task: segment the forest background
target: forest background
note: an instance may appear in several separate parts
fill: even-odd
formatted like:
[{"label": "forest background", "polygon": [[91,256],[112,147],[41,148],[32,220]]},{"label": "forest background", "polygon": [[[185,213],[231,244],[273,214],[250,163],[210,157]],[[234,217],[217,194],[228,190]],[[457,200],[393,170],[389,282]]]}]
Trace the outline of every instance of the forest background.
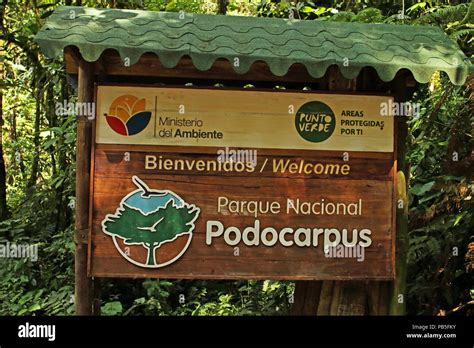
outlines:
[{"label": "forest background", "polygon": [[[76,115],[59,115],[56,111],[56,103],[75,102],[75,93],[67,80],[61,59],[47,60],[33,41],[35,35],[55,8],[62,5],[166,11],[288,18],[307,20],[422,25],[438,26],[458,44],[471,61],[473,55],[474,7],[471,1],[349,0],[340,1],[200,0],[52,0],[0,0],[0,244],[12,243],[34,245],[39,251],[39,259],[0,259],[0,315],[70,315],[74,313],[74,241],[75,139]],[[474,306],[473,270],[474,266],[474,215],[472,174],[474,170],[473,92],[474,80],[472,75],[464,86],[453,86],[444,74],[435,74],[429,83],[421,86],[412,101],[420,105],[421,114],[409,118],[408,157],[410,164],[409,193],[409,241],[407,277],[407,313],[433,315],[472,314]],[[285,315],[291,312],[294,283],[286,281],[238,281],[101,279],[101,311],[103,315]]]}]

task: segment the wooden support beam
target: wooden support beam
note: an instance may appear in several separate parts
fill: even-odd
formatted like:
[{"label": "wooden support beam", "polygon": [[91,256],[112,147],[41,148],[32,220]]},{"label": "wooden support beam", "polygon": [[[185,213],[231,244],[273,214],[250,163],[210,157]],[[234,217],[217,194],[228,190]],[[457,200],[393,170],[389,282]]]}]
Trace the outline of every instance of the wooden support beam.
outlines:
[{"label": "wooden support beam", "polygon": [[291,309],[293,314],[302,315],[314,315],[318,309],[319,295],[322,289],[321,288],[322,282],[297,281],[296,284],[294,298],[299,300],[294,303]]},{"label": "wooden support beam", "polygon": [[[329,315],[331,308],[332,292],[333,294],[334,289],[335,281],[329,280],[331,281],[316,281],[322,284],[320,285],[322,289],[318,301],[318,309],[316,314],[319,315]],[[310,284],[306,284],[307,287]]]},{"label": "wooden support beam", "polygon": [[[123,61],[116,51],[112,50],[105,50],[98,61],[93,63],[97,74],[105,76],[134,76],[167,78],[198,79],[222,81],[231,80],[247,81],[250,83],[257,81],[274,82],[297,82],[311,84],[318,83],[323,80],[311,77],[303,64],[295,64],[291,66],[287,74],[283,76],[279,76],[273,75],[266,63],[262,61],[258,61],[253,64],[248,72],[244,74],[239,74],[235,72],[230,62],[225,59],[218,59],[209,70],[203,71],[196,69],[190,57],[184,56],[175,68],[166,68],[162,65],[158,56],[152,53],[145,53],[136,64],[129,66],[125,66]],[[66,47],[64,53],[65,59],[66,73],[74,75],[78,73],[78,58],[80,55],[75,47]]]},{"label": "wooden support beam", "polygon": [[[77,115],[76,165],[76,229],[75,242],[76,246],[75,257],[75,299],[76,315],[93,315],[93,284],[92,279],[87,276],[87,262],[88,246],[87,241],[89,226],[89,202],[90,180],[91,151],[92,137],[92,121],[87,118],[86,115]],[[80,58],[78,72],[78,103],[92,103],[94,95],[94,65],[85,61]]]},{"label": "wooden support beam", "polygon": [[[402,315],[406,314],[406,300],[407,296],[406,291],[407,260],[408,244],[408,195],[407,193],[409,181],[409,166],[406,160],[406,141],[408,133],[408,127],[405,116],[400,116],[396,118],[397,134],[397,165],[396,188],[397,198],[396,202],[397,206],[396,213],[396,254],[395,265],[396,279],[391,285],[390,289],[391,293],[389,307],[389,313],[392,315]],[[407,88],[402,77],[394,82],[393,89],[396,102],[403,102],[407,101],[411,98],[411,94]]]}]

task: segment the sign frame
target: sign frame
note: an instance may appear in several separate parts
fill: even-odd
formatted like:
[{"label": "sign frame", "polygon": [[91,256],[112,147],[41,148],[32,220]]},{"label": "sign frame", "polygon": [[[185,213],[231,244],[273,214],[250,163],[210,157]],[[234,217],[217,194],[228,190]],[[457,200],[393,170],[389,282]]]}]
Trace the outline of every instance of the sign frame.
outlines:
[{"label": "sign frame", "polygon": [[[294,277],[280,277],[271,279],[306,280],[355,280],[359,279],[368,280],[391,280],[395,279],[395,266],[396,224],[397,211],[396,207],[397,185],[396,175],[397,171],[397,128],[398,122],[393,121],[393,145],[392,160],[393,166],[391,174],[392,195],[391,200],[392,209],[391,216],[391,227],[392,231],[391,246],[391,275],[382,277],[371,277],[359,278],[350,276],[346,277],[302,278]],[[92,250],[93,244],[92,237],[93,215],[94,180],[96,141],[96,121],[92,122],[91,166],[90,175],[89,215],[88,244],[88,257],[87,268],[88,276],[107,277],[111,275],[92,274]],[[162,88],[167,89],[172,88],[189,89],[210,90],[247,91],[240,88],[230,88],[192,87],[188,87],[172,85],[162,86],[156,86],[148,84],[118,83],[94,83],[94,102],[97,103],[98,86],[112,86],[141,87]],[[389,98],[395,96],[386,94],[372,93],[344,92],[322,91],[304,91],[284,90],[273,90],[252,88],[247,90],[249,93],[257,91],[280,93],[304,93],[309,95],[332,94],[362,96],[379,96]],[[183,279],[197,279],[192,274],[188,277],[166,277],[172,279],[176,278]],[[238,279],[233,277],[208,278],[198,277],[200,279]],[[150,274],[141,274],[137,273],[134,277],[150,277]],[[264,276],[262,277],[253,277],[250,279],[270,279]],[[121,277],[125,275],[113,275],[113,277]],[[300,150],[303,151],[314,151],[312,150]],[[313,150],[317,152],[322,150]],[[100,111],[96,110],[96,114]],[[151,145],[156,147],[157,145]]]}]

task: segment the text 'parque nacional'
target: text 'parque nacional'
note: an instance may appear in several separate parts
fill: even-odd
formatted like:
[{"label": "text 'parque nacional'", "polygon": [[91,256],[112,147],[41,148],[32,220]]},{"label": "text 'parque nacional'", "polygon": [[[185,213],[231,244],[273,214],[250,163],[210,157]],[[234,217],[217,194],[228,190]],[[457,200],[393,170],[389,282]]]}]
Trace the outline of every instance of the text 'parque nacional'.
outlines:
[{"label": "text 'parque nacional'", "polygon": [[89,267],[91,276],[122,276],[162,278],[221,279],[290,279],[294,280],[355,279],[393,279],[394,237],[394,129],[393,118],[380,114],[380,105],[391,99],[386,96],[370,96],[292,92],[274,92],[156,87],[99,86],[97,90],[97,110],[94,152],[91,244]]}]

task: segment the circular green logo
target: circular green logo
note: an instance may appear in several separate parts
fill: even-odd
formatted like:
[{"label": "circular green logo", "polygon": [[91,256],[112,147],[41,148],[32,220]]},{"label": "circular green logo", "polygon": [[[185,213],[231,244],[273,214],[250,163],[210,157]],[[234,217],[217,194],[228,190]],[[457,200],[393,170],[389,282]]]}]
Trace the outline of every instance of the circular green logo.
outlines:
[{"label": "circular green logo", "polygon": [[295,127],[300,136],[306,140],[312,142],[320,142],[324,141],[330,137],[334,131],[336,122],[334,113],[329,106],[322,102],[316,101],[306,103],[300,107],[295,116]]}]

